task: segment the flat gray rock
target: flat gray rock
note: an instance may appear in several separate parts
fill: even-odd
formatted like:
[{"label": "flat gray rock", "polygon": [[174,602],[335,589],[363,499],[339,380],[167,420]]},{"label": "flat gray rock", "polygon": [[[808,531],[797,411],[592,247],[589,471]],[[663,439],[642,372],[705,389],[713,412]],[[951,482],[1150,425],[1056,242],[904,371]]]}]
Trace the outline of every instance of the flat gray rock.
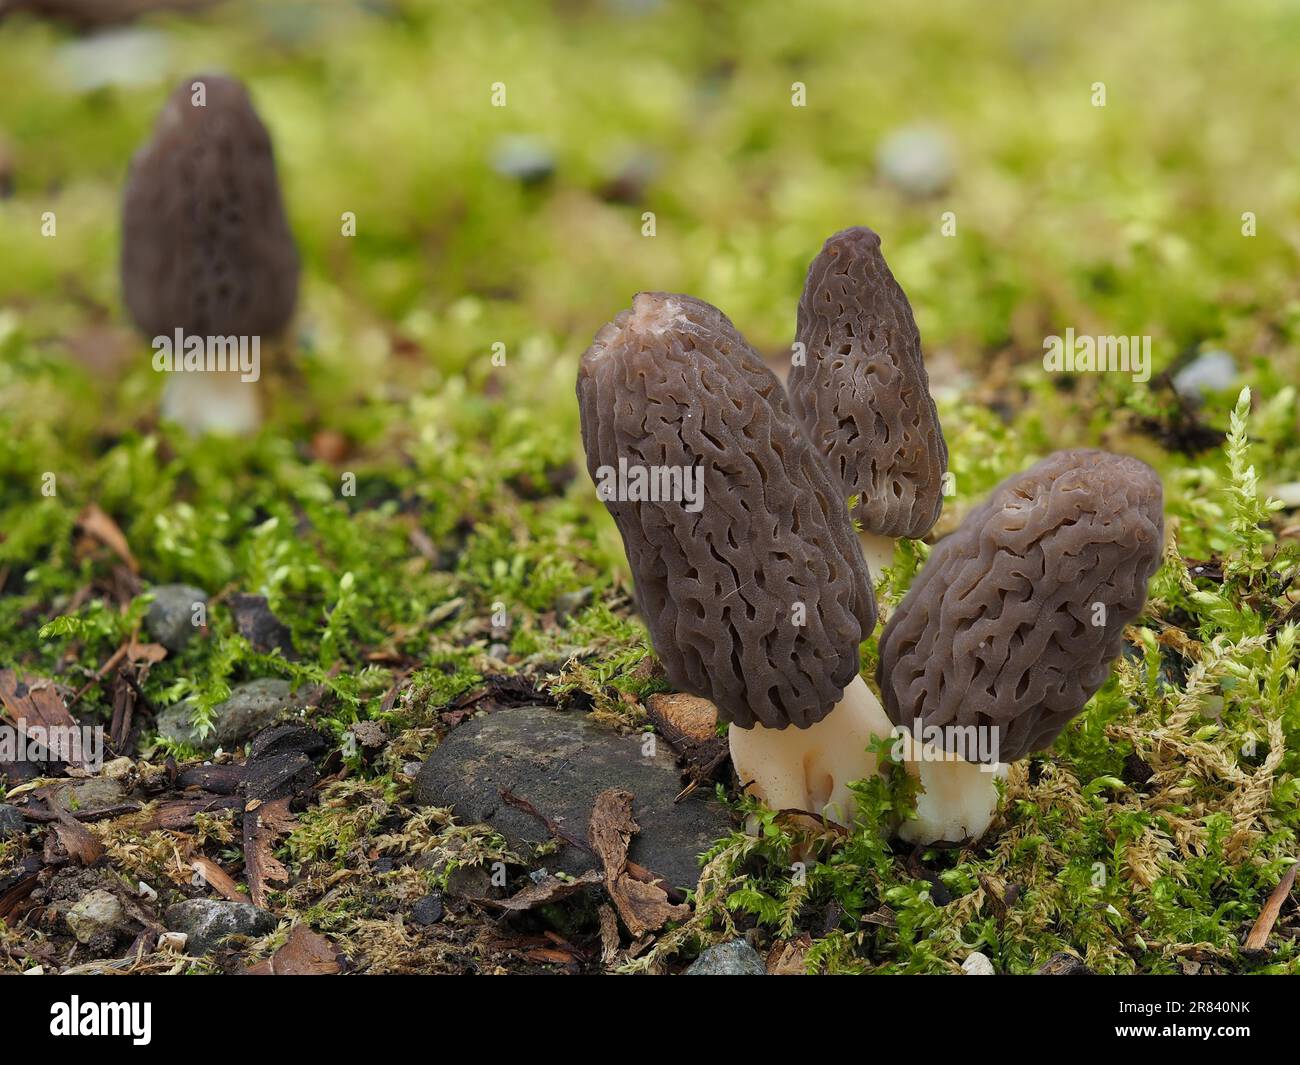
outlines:
[{"label": "flat gray rock", "polygon": [[126,801],[127,793],[122,784],[115,780],[103,777],[95,777],[60,783],[51,788],[50,799],[51,803],[67,812],[96,811],[113,807]]},{"label": "flat gray rock", "polygon": [[[700,869],[698,856],[735,826],[727,809],[702,788],[678,804],[673,801],[683,786],[671,747],[658,737],[654,757],[643,757],[640,734],[622,735],[593,723],[586,713],[534,706],[500,710],[468,721],[452,731],[421,768],[413,787],[417,803],[452,808],[463,823],[488,823],[523,854],[551,837],[541,820],[501,799],[504,790],[522,799],[574,837],[585,839],[596,794],[609,787],[622,787],[634,795],[634,816],[642,831],[633,837],[629,857],[675,887],[695,887]],[[545,859],[546,866],[576,875],[599,866],[597,860],[583,849],[567,845]]]},{"label": "flat gray rock", "polygon": [[231,935],[254,936],[263,935],[275,928],[277,921],[272,914],[249,903],[210,899],[190,899],[168,907],[163,917],[168,930],[187,933],[186,953],[195,955],[207,953]]},{"label": "flat gray rock", "polygon": [[157,728],[159,735],[174,742],[184,743],[198,750],[210,751],[220,747],[228,749],[241,743],[285,714],[296,703],[290,692],[290,683],[280,678],[262,678],[232,687],[230,698],[214,707],[212,731],[202,738],[190,723],[191,704],[187,701],[166,708],[158,715]]}]

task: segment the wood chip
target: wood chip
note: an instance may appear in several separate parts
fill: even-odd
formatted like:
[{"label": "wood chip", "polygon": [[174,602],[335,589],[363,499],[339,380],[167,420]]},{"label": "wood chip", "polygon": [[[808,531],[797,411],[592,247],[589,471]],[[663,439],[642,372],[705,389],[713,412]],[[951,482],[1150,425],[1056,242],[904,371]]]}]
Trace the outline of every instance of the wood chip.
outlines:
[{"label": "wood chip", "polygon": [[200,798],[176,800],[164,803],[155,809],[140,830],[145,833],[157,830],[171,830],[191,827],[198,814],[216,814],[222,811],[241,808],[245,801],[239,796],[205,796]]},{"label": "wood chip", "polygon": [[806,957],[813,944],[810,934],[804,933],[795,938],[787,941],[778,941],[767,955],[766,963],[768,975],[807,975],[807,966]]},{"label": "wood chip", "polygon": [[679,800],[710,778],[729,756],[729,742],[717,734],[717,708],[710,700],[686,694],[652,694],[645,701],[647,714],[663,737],[684,761],[692,786],[679,796]]},{"label": "wood chip", "polygon": [[250,802],[245,809],[244,824],[244,843],[245,871],[248,881],[249,899],[255,906],[266,907],[267,881],[282,883],[289,879],[288,870],[272,855],[276,840],[294,827],[297,821],[289,809],[290,799],[286,797],[265,802]]},{"label": "wood chip", "polygon": [[246,896],[240,892],[236,883],[221,867],[211,860],[203,856],[192,856],[189,863],[203,878],[207,884],[228,900],[242,902],[247,901]]},{"label": "wood chip", "polygon": [[612,907],[606,903],[602,903],[598,909],[599,927],[602,950],[602,963],[607,966],[611,965],[618,954],[620,949],[620,940],[617,917]]}]

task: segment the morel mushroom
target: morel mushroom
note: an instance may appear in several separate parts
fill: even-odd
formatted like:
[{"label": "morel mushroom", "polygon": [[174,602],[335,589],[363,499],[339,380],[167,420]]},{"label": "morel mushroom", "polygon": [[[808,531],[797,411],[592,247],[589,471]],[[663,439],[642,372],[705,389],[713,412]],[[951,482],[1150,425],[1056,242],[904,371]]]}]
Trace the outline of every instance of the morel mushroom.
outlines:
[{"label": "morel mushroom", "polygon": [[[152,138],[134,157],[124,197],[121,275],[126,304],[138,328],[155,342],[155,367],[161,341],[173,361],[159,368],[190,367],[170,374],[163,402],[163,414],[195,430],[249,431],[260,421],[253,380],[260,376],[260,342],[281,332],[290,320],[296,301],[299,261],[283,206],[270,137],[239,81],[211,74],[184,80],[173,92],[160,115]],[[204,360],[187,360],[177,341]],[[257,366],[247,352],[257,352]]]},{"label": "morel mushroom", "polygon": [[797,341],[803,348],[787,379],[792,405],[812,442],[829,464],[845,498],[858,497],[854,515],[862,524],[862,547],[873,575],[893,563],[895,542],[898,537],[921,538],[931,529],[941,512],[947,451],[922,358],[919,333],[907,298],[890,271],[881,252],[879,235],[865,227],[852,227],[832,235],[811,264],[798,310]]},{"label": "morel mushroom", "polygon": [[902,836],[920,842],[978,837],[988,827],[996,808],[995,764],[1011,762],[1048,747],[1105,681],[1122,646],[1123,628],[1143,610],[1148,582],[1160,563],[1163,540],[1163,491],[1157,473],[1139,460],[1098,450],[1061,451],[1003,482],[954,532],[939,543],[882,632],[877,676],[888,717],[922,746],[910,761],[926,791],[918,801],[918,819],[903,825]]},{"label": "morel mushroom", "polygon": [[630,308],[601,330],[580,362],[577,391],[588,470],[621,534],[634,579],[636,602],[670,681],[681,690],[710,699],[729,728],[735,770],[769,806],[846,817],[853,800],[847,784],[875,773],[875,758],[865,751],[872,736],[889,734],[889,721],[859,675],[859,643],[875,626],[875,602],[846,508],[821,459],[805,440],[778,380],[720,311],[692,297],[641,292]]}]

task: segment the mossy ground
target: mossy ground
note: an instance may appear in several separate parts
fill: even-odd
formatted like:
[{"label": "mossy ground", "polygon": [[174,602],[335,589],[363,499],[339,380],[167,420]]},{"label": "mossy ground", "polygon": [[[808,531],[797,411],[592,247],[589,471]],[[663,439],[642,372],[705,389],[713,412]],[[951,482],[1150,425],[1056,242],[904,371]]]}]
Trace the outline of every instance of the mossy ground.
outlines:
[{"label": "mossy ground", "polygon": [[[1143,457],[1163,474],[1172,547],[1116,673],[1052,750],[1014,768],[999,821],[977,847],[913,855],[887,846],[874,827],[899,800],[882,781],[864,787],[865,822],[848,838],[818,840],[805,878],[790,875],[797,830],[766,816],[763,835],[722,841],[705,871],[694,919],[629,965],[656,969],[739,927],[795,941],[813,969],[945,973],[979,949],[1003,972],[1028,972],[1065,949],[1099,972],[1300,971],[1296,907],[1286,907],[1265,953],[1242,953],[1243,936],[1300,848],[1299,515],[1264,499],[1300,478],[1300,195],[1293,60],[1300,13],[1264,1],[1217,9],[1104,2],[1063,20],[1010,3],[655,5],[430,5],[398,1],[379,10],[344,4],[227,4],[201,20],[160,20],[162,78],[144,87],[65,90],[67,32],[20,18],[0,28],[1,133],[15,191],[0,207],[0,664],[81,687],[139,624],[144,600],[123,612],[112,552],[85,550],[74,522],[91,501],[121,525],[145,585],[183,580],[216,595],[208,636],[151,670],[143,693],[156,708],[192,696],[204,714],[239,680],[274,674],[328,690],[315,719],[343,748],[354,721],[382,720],[392,741],[377,759],[356,753],[278,852],[295,881],[272,898],[279,914],[306,917],[368,970],[539,967],[549,956],[506,951],[483,923],[414,931],[400,915],[454,863],[504,858],[501,840],[409,806],[408,766],[435,744],[442,712],[493,673],[521,673],[541,689],[632,725],[643,721],[637,697],[657,687],[617,536],[582,472],[572,381],[589,336],[641,289],[688,291],[722,307],[762,352],[784,358],[805,266],[829,232],[870,223],[916,308],[956,477],[940,534],[1003,477],[1060,446],[1097,445]],[[265,381],[269,423],[256,440],[196,441],[155,419],[161,383],[123,317],[116,280],[117,208],[126,163],[176,79],[217,66],[245,77],[271,130],[306,275],[293,357]],[[231,826],[215,818],[183,833],[98,827],[121,875],[184,885],[193,851],[240,861]],[[875,147],[893,128],[926,119],[949,130],[959,163],[950,192],[918,202],[875,177]],[[1042,337],[1065,330],[1153,337],[1153,378],[1044,374]],[[254,654],[219,601],[236,590],[265,595],[292,632],[300,660]],[[1211,346],[1234,353],[1242,379],[1196,409],[1175,398],[1169,372]],[[555,157],[555,176],[532,188],[490,170],[494,146],[510,133],[541,137]],[[41,929],[0,930],[0,967],[21,968],[40,955]],[[645,156],[658,164],[640,188],[613,189],[624,167]],[[91,686],[76,709],[88,719],[110,715],[104,686]],[[885,607],[904,589],[923,546],[889,577]],[[587,588],[591,601],[571,612],[556,603]],[[807,85],[807,108],[790,106],[794,81]],[[495,81],[507,83],[507,107],[490,106]],[[956,236],[941,236],[941,212],[955,212]],[[22,846],[0,843],[0,867]]]}]

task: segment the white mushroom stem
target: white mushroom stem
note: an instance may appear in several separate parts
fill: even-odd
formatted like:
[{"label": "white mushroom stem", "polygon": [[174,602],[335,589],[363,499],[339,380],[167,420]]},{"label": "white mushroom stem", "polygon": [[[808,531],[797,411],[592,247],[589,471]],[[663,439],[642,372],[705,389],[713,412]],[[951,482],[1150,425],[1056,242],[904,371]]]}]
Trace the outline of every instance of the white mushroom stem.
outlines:
[{"label": "white mushroom stem", "polygon": [[989,827],[997,805],[996,779],[1005,776],[1005,766],[990,767],[968,762],[929,744],[914,742],[909,732],[895,730],[876,698],[859,675],[850,683],[836,707],[823,720],[806,729],[769,729],[757,724],[752,729],[729,728],[731,758],[741,783],[771,809],[805,811],[846,826],[852,823],[856,800],[848,785],[876,774],[879,759],[867,749],[876,736],[894,736],[908,772],[918,778],[924,790],[917,798],[917,817],[900,825],[899,835],[908,842],[925,843],[977,838]]},{"label": "white mushroom stem", "polygon": [[261,422],[257,383],[241,381],[238,374],[223,372],[175,372],[169,374],[161,404],[162,418],[183,425],[195,436],[209,433],[243,435],[255,433]]},{"label": "white mushroom stem", "polygon": [[968,838],[977,839],[987,830],[996,812],[998,801],[996,781],[1007,776],[1007,767],[1001,763],[985,764],[968,761],[932,743],[916,741],[909,732],[900,729],[898,750],[904,759],[908,772],[919,779],[921,790],[916,797],[916,817],[902,822],[898,831],[900,838],[911,843],[959,842]]},{"label": "white mushroom stem", "polygon": [[858,533],[863,556],[867,563],[871,578],[873,583],[879,581],[884,569],[894,565],[896,539],[876,534],[863,530]]},{"label": "white mushroom stem", "polygon": [[749,730],[730,726],[729,741],[732,760],[740,782],[773,810],[793,809],[820,815],[841,824],[850,825],[855,804],[848,785],[876,774],[878,759],[866,749],[874,737],[891,734],[891,725],[883,709],[861,677],[857,675],[845,690],[840,702],[823,720],[807,728],[770,729],[758,724]]}]

